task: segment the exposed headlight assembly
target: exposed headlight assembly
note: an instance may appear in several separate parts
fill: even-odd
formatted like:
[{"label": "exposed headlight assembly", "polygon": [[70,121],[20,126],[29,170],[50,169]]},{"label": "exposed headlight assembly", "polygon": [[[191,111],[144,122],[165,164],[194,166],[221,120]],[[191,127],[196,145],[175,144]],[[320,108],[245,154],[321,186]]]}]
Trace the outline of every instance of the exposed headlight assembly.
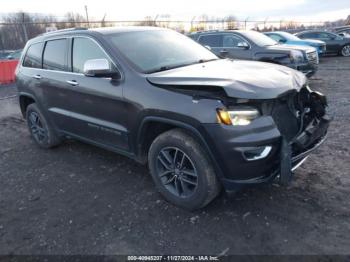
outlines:
[{"label": "exposed headlight assembly", "polygon": [[251,108],[238,108],[236,109],[231,109],[227,110],[219,109],[217,111],[217,118],[219,123],[222,123],[227,125],[240,126],[245,126],[250,124],[252,120],[260,116],[259,112],[257,109]]},{"label": "exposed headlight assembly", "polygon": [[292,62],[297,63],[302,63],[304,60],[304,56],[302,51],[296,50],[291,50],[290,53],[290,58]]}]

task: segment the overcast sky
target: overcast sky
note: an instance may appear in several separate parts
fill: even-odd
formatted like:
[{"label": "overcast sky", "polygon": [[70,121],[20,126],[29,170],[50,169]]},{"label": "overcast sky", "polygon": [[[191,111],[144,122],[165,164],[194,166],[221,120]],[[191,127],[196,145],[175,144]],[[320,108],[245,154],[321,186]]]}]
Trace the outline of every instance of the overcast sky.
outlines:
[{"label": "overcast sky", "polygon": [[350,13],[350,0],[247,0],[146,0],[42,0],[10,0],[1,2],[0,13],[23,11],[37,13],[49,13],[59,17],[68,12],[75,12],[85,14],[84,6],[87,5],[90,17],[100,20],[106,14],[106,20],[132,20],[141,19],[147,16],[154,16],[158,14],[167,14],[171,15],[172,19],[185,19],[190,20],[194,16],[198,16],[202,14],[206,14],[220,17],[232,14],[241,19],[249,18],[251,20],[264,20],[267,18],[270,20],[278,20],[283,19],[287,20],[312,21],[317,21],[334,20],[347,17]]}]

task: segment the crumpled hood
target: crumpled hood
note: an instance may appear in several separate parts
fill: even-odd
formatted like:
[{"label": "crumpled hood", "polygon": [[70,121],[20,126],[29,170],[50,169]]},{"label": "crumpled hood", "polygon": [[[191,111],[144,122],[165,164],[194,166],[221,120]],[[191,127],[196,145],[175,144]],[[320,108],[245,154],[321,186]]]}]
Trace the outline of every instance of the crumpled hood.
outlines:
[{"label": "crumpled hood", "polygon": [[284,66],[268,63],[237,60],[222,59],[214,61],[182,67],[152,74],[147,77],[148,81],[154,85],[174,88],[179,87],[183,88],[187,87],[192,88],[194,87],[200,89],[201,86],[215,86],[222,87],[229,97],[249,99],[273,99],[289,91],[294,90],[299,91],[302,86],[306,84],[306,78],[302,73]]}]

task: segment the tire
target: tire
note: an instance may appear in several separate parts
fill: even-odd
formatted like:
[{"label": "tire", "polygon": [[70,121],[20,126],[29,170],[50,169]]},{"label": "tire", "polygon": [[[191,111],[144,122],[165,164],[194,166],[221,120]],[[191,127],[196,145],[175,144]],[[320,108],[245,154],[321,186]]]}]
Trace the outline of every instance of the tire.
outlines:
[{"label": "tire", "polygon": [[345,57],[349,57],[350,55],[350,44],[346,44],[348,45],[344,45],[341,50],[340,54]]},{"label": "tire", "polygon": [[46,119],[35,103],[31,103],[27,108],[26,113],[26,117],[28,128],[32,138],[36,143],[39,146],[46,149],[54,147],[61,143],[61,139],[56,133],[53,128]]},{"label": "tire", "polygon": [[193,210],[201,208],[205,206],[213,200],[220,192],[221,186],[215,173],[212,164],[204,150],[194,138],[180,129],[173,129],[158,136],[153,142],[149,150],[148,160],[150,172],[158,190],[169,202],[189,210]]}]

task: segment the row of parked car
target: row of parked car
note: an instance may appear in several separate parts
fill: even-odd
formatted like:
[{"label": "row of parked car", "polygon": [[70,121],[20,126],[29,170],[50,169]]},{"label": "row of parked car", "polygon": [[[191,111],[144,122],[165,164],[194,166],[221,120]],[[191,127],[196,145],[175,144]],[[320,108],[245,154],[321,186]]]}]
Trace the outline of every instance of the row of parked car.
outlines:
[{"label": "row of parked car", "polygon": [[[190,34],[189,37],[210,49],[216,54],[223,57],[238,59],[251,60],[274,63],[284,65],[303,72],[306,76],[310,77],[317,71],[317,67],[319,63],[319,57],[328,54],[332,54],[341,55],[346,57],[350,57],[350,36],[346,31],[341,31],[343,35],[328,31],[319,31],[313,30],[300,32],[293,34],[286,32],[277,31],[261,33],[256,31],[234,30],[216,30],[214,31],[203,31]],[[348,28],[342,28],[342,30],[346,30]]]},{"label": "row of parked car", "polygon": [[19,60],[20,57],[22,52],[22,49],[18,49],[20,50],[6,50],[0,51],[0,60]]}]

